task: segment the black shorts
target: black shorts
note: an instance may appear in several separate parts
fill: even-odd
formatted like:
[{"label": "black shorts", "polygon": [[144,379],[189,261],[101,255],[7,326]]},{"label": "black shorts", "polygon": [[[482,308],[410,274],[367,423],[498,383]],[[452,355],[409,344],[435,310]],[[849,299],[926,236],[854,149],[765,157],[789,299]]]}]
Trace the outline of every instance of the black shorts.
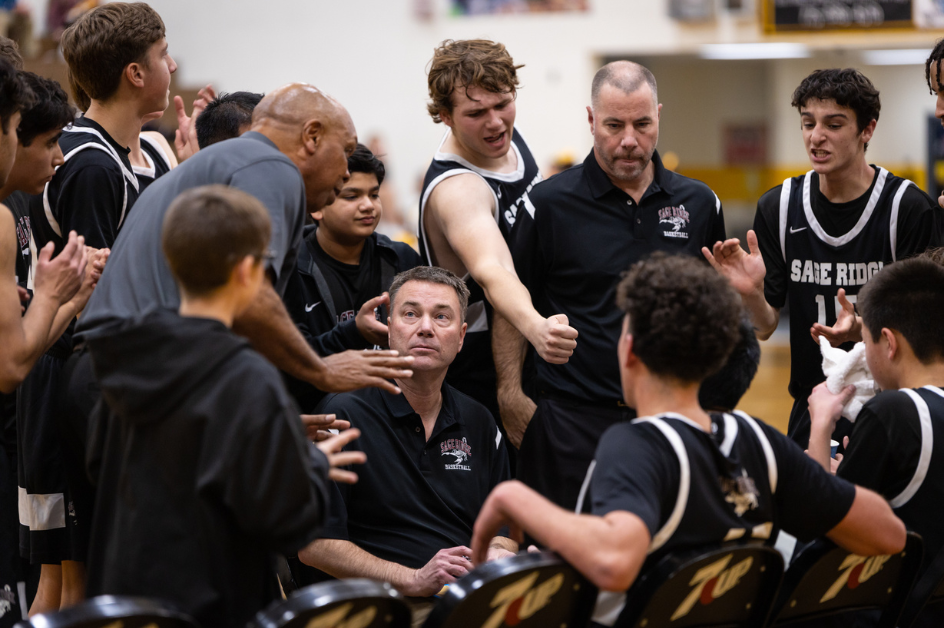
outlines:
[{"label": "black shorts", "polygon": [[40,358],[18,390],[17,405],[18,489],[20,532],[20,554],[34,564],[57,564],[65,560],[82,560],[85,554],[85,547],[81,545],[82,534],[77,528],[64,468],[61,428],[62,372],[68,354],[63,351],[51,351]]},{"label": "black shorts", "polygon": [[38,568],[31,570],[28,564],[20,557],[18,539],[17,476],[15,456],[10,456],[6,447],[0,446],[0,628],[9,628],[26,618],[31,592],[34,596],[38,578]]},{"label": "black shorts", "polygon": [[563,508],[572,511],[576,509],[578,496],[602,434],[613,424],[635,418],[634,410],[625,406],[619,406],[615,400],[612,405],[590,405],[555,397],[543,396],[537,400],[537,409],[523,437],[518,456],[517,478],[525,484]]}]

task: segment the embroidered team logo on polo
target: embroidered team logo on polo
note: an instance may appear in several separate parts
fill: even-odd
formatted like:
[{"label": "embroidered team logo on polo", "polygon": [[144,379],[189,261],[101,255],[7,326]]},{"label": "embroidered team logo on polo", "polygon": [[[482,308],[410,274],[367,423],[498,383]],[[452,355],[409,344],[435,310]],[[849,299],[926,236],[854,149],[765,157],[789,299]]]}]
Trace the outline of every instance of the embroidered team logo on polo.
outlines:
[{"label": "embroidered team logo on polo", "polygon": [[471,448],[464,436],[462,439],[448,439],[440,443],[442,456],[451,456],[455,459],[454,463],[444,465],[445,470],[458,470],[471,471],[471,466],[464,463],[469,463],[472,455]]},{"label": "embroidered team logo on polo", "polygon": [[689,238],[688,228],[690,223],[690,215],[683,205],[676,207],[672,206],[663,208],[658,210],[659,224],[671,227],[671,231],[663,231],[664,237],[687,239]]}]

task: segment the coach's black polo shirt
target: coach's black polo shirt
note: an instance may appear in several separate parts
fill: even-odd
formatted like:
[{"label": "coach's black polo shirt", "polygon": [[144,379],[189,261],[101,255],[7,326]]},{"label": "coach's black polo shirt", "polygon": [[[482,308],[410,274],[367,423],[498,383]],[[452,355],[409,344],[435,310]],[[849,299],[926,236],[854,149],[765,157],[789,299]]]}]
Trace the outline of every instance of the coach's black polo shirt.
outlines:
[{"label": "coach's black polo shirt", "polygon": [[657,152],[653,154],[654,179],[638,204],[610,181],[591,152],[583,163],[537,184],[522,202],[533,215],[534,221],[521,221],[513,247],[515,268],[524,285],[530,290],[535,307],[544,317],[563,312],[579,333],[577,348],[567,364],[554,366],[537,357],[536,362],[539,390],[594,404],[616,404],[622,396],[616,350],[624,313],[615,304],[616,288],[623,274],[631,265],[657,251],[703,258],[700,249],[726,238],[720,200],[706,184],[666,170]]},{"label": "coach's black polo shirt", "polygon": [[360,478],[355,485],[335,485],[328,522],[320,538],[349,540],[373,555],[414,569],[422,567],[441,549],[470,544],[474,522],[485,499],[494,486],[511,476],[501,435],[492,416],[484,406],[444,383],[442,406],[430,439],[426,440],[422,421],[403,395],[392,395],[375,387],[326,397],[319,411],[334,414],[361,430],[361,436],[344,449],[366,452],[367,463],[352,468]]}]

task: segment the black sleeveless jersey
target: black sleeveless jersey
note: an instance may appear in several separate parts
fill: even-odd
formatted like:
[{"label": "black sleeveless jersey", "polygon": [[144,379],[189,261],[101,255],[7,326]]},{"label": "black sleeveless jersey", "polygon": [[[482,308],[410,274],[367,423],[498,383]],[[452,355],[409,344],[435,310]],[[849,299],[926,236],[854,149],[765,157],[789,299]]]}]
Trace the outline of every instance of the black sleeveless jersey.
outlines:
[{"label": "black sleeveless jersey", "polygon": [[[877,175],[867,204],[859,220],[851,230],[839,237],[829,236],[816,219],[811,204],[811,184],[814,171],[785,181],[781,188],[779,222],[780,251],[788,273],[787,303],[789,307],[791,358],[790,393],[795,397],[807,395],[811,389],[824,380],[820,349],[808,332],[814,322],[829,326],[835,325],[840,308],[836,292],[843,287],[849,300],[854,303],[859,289],[886,264],[896,261],[898,233],[898,216],[902,197],[912,182],[893,175],[883,168],[877,168]],[[842,349],[851,350],[851,342]]]},{"label": "black sleeveless jersey", "polygon": [[149,185],[159,177],[170,171],[171,167],[170,159],[166,154],[163,146],[151,138],[142,134],[140,137],[140,141],[143,154],[148,163],[147,167],[132,166],[132,170],[136,176],[139,186],[139,194],[143,192]]},{"label": "black sleeveless jersey", "polygon": [[[827,473],[783,435],[743,412],[712,414],[711,434],[683,415],[670,413],[640,418],[613,426],[602,437],[578,499],[578,510],[602,517],[615,510],[636,514],[649,529],[651,540],[643,572],[669,553],[726,541],[753,539],[772,544],[780,528],[809,541],[832,529],[847,513],[856,493],[853,485]],[[598,599],[594,621],[611,626],[622,608],[624,596],[604,592]],[[818,512],[817,518],[809,517],[809,512]]]},{"label": "black sleeveless jersey", "polygon": [[[434,188],[445,179],[460,174],[476,174],[490,187],[494,201],[494,216],[510,249],[515,222],[528,214],[518,212],[518,203],[532,187],[542,179],[538,166],[523,138],[515,128],[510,149],[516,152],[518,167],[513,173],[497,173],[476,167],[458,155],[444,153],[440,150],[450,134],[445,135],[426,173],[420,198],[418,239],[423,264],[434,265],[424,222],[425,206]],[[447,383],[487,406],[493,413],[497,411],[495,369],[492,357],[490,332],[492,312],[483,290],[468,273],[464,279],[470,291],[467,319],[468,327],[463,347],[448,371]]]},{"label": "black sleeveless jersey", "polygon": [[15,224],[15,234],[17,255],[15,259],[15,269],[17,284],[23,288],[32,289],[31,274],[32,255],[31,248],[32,237],[31,222],[29,212],[29,196],[22,192],[13,192],[3,202],[9,209],[13,216]]}]

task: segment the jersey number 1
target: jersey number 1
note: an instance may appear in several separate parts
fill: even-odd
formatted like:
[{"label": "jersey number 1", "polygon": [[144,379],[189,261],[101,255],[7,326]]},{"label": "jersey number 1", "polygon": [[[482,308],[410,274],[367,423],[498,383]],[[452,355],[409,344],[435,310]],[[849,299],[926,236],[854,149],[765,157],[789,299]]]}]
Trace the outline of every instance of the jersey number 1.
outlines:
[{"label": "jersey number 1", "polygon": [[[823,326],[827,325],[825,295],[816,295],[815,300],[817,304],[818,312],[818,323]],[[838,315],[842,308],[837,295],[834,299],[834,303],[833,324],[834,324]],[[850,303],[855,304],[857,300],[857,295],[847,295],[845,296]]]}]

